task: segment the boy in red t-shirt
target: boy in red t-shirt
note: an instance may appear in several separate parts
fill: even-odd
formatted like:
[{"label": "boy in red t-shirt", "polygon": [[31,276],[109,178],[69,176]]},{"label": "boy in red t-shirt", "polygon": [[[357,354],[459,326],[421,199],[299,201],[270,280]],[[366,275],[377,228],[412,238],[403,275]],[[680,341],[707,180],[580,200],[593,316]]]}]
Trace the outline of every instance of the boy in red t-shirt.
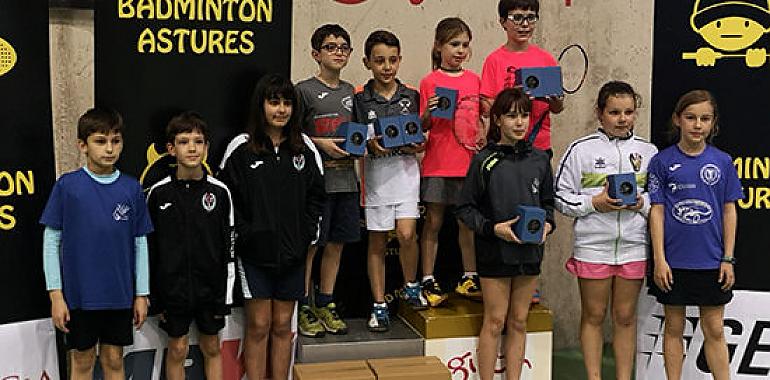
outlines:
[{"label": "boy in red t-shirt", "polygon": [[[482,113],[487,116],[490,107],[496,96],[501,90],[514,86],[515,70],[524,67],[538,67],[557,66],[558,64],[551,54],[530,42],[539,19],[539,0],[500,0],[498,4],[499,21],[507,35],[506,43],[488,55],[483,65],[481,86],[480,93],[482,97]],[[558,115],[564,108],[563,96],[533,99],[532,110],[530,117],[530,128],[526,135],[528,139],[535,125],[540,122],[540,127],[533,142],[534,147],[546,151],[552,158],[550,112]]]}]

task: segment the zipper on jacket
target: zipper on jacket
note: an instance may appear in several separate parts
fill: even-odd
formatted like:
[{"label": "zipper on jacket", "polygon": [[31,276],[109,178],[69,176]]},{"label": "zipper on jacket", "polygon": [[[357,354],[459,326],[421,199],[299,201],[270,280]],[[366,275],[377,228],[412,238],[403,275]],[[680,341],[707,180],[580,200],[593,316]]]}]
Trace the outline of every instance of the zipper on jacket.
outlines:
[{"label": "zipper on jacket", "polygon": [[[617,216],[616,220],[617,224],[617,233],[615,241],[614,255],[615,261],[615,265],[618,265],[618,255],[619,245],[621,237],[621,212],[619,209],[617,212]],[[619,141],[617,138],[615,141],[615,145],[618,152],[618,174],[622,174],[622,153],[619,145]]]},{"label": "zipper on jacket", "polygon": [[[188,301],[187,306],[192,308],[194,304],[194,292],[192,263],[192,259],[190,254],[191,250],[189,239],[185,239],[185,260],[187,264],[188,295]],[[190,230],[189,226],[190,220],[186,207],[182,207],[182,213],[184,221],[184,231],[188,231]],[[193,189],[191,189],[190,183],[184,183],[183,196],[184,200],[188,200]]]},{"label": "zipper on jacket", "polygon": [[[281,238],[280,223],[278,223],[279,228],[275,233],[278,239],[278,246],[275,247],[277,258],[278,268],[284,268],[284,261],[285,261],[280,252]],[[281,155],[280,146],[275,152],[274,156],[276,161],[274,167],[277,176],[280,177],[283,172],[280,167],[281,163]],[[279,187],[279,191],[277,193],[277,198],[276,202],[279,207],[282,203],[281,202],[281,187]],[[279,185],[282,185],[282,179],[278,178]]]}]

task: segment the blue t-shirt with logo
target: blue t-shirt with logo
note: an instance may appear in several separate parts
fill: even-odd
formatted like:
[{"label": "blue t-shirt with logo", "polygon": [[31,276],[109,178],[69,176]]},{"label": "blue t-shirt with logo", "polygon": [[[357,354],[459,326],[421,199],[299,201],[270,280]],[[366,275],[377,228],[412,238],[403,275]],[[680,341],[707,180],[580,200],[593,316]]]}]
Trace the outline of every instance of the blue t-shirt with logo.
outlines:
[{"label": "blue t-shirt with logo", "polygon": [[65,299],[70,309],[96,310],[111,309],[127,309],[132,307],[135,294],[135,238],[150,233],[152,227],[143,193],[137,180],[122,173],[114,182],[106,184],[97,183],[83,168],[63,175],[55,184],[40,220],[46,226],[61,231],[61,253],[62,285]]},{"label": "blue t-shirt with logo", "polygon": [[717,269],[720,265],[720,260],[724,253],[723,238],[723,205],[743,198],[742,188],[730,156],[711,145],[707,145],[704,151],[695,157],[684,154],[676,144],[659,152],[650,162],[648,169],[648,187],[651,203],[664,205],[664,243],[666,259],[671,268],[682,269]]}]

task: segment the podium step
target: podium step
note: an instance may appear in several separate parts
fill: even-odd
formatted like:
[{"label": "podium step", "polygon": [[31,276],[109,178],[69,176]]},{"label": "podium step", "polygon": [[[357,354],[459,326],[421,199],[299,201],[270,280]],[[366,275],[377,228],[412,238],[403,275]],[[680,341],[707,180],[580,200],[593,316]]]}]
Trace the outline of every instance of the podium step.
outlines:
[{"label": "podium step", "polygon": [[422,356],[424,352],[424,340],[415,331],[399,318],[394,316],[391,320],[391,330],[385,333],[373,333],[368,331],[366,324],[367,319],[350,319],[346,320],[349,330],[347,335],[334,335],[328,334],[322,338],[310,338],[299,335],[297,353],[297,363],[313,363],[333,361],[412,356]]}]

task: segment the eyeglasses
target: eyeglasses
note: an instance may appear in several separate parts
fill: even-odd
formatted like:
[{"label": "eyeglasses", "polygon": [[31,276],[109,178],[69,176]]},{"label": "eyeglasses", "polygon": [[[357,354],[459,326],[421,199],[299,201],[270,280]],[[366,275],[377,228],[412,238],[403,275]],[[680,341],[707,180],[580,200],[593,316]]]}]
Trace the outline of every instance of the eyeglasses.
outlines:
[{"label": "eyeglasses", "polygon": [[515,13],[507,15],[507,19],[511,21],[514,25],[522,25],[526,20],[528,24],[532,24],[538,22],[539,18],[538,14],[534,13]]},{"label": "eyeglasses", "polygon": [[345,55],[350,54],[353,50],[349,45],[345,44],[339,45],[335,43],[327,43],[329,44],[322,45],[321,48],[322,49],[330,53],[334,53],[338,51]]}]

